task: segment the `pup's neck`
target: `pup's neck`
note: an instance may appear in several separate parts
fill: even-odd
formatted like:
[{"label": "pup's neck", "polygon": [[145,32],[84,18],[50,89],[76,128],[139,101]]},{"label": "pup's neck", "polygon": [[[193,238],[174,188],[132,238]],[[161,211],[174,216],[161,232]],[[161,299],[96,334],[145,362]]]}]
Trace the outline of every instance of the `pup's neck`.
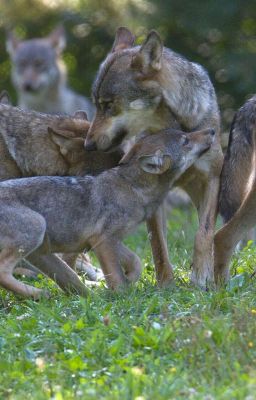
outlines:
[{"label": "pup's neck", "polygon": [[140,200],[141,205],[145,207],[152,207],[156,209],[162,202],[162,200],[168,192],[169,188],[172,183],[171,173],[168,171],[160,175],[147,173],[141,169],[138,165],[129,163],[129,165],[122,165],[117,168],[117,172],[120,178],[126,182],[131,188],[135,195],[137,195]]}]

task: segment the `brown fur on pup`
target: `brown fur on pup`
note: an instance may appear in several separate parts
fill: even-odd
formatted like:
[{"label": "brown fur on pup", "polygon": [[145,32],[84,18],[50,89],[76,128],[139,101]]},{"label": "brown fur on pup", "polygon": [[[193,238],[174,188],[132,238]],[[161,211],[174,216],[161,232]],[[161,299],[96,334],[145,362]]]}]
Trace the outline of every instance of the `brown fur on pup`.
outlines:
[{"label": "brown fur on pup", "polygon": [[214,131],[209,129],[187,134],[169,129],[161,132],[154,136],[143,136],[121,160],[120,165],[96,176],[72,177],[39,177],[10,180],[0,183],[0,285],[22,296],[37,298],[44,294],[41,290],[20,282],[13,277],[13,268],[23,258],[28,259],[32,264],[57,281],[60,287],[67,291],[72,290],[86,296],[86,290],[74,273],[64,262],[53,254],[59,252],[65,253],[78,252],[88,248],[93,249],[101,264],[108,286],[116,290],[131,281],[135,281],[139,278],[141,270],[139,262],[130,262],[130,254],[125,251],[120,241],[140,223],[149,218],[161,204],[170,187],[197,159],[209,149],[214,141]]},{"label": "brown fur on pup", "polygon": [[[7,92],[0,93],[0,154],[1,158],[0,169],[0,182],[8,179],[42,175],[74,175],[97,174],[105,170],[113,167],[117,165],[123,154],[120,149],[110,153],[96,152],[86,152],[83,145],[86,134],[90,125],[84,112],[80,111],[76,112],[73,116],[63,116],[22,110],[11,105]],[[95,269],[91,266],[89,257],[86,254],[82,264],[78,263],[80,269],[86,273],[90,279],[95,279]],[[77,255],[66,255],[65,259],[72,268],[75,268]]]}]

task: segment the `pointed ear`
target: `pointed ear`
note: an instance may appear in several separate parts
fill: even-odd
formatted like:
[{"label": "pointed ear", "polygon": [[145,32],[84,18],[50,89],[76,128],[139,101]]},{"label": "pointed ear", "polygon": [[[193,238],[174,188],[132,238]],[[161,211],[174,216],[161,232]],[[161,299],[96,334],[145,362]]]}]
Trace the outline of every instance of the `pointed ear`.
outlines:
[{"label": "pointed ear", "polygon": [[60,148],[60,153],[64,156],[66,156],[69,152],[73,151],[84,150],[84,139],[82,138],[75,138],[64,136],[66,135],[61,132],[61,130],[55,130],[50,127],[48,127],[48,132],[52,141]]},{"label": "pointed ear", "polygon": [[64,136],[70,138],[79,137],[85,139],[85,138],[90,127],[90,123],[87,121],[83,119],[73,117],[67,119],[61,120],[55,119],[50,125],[50,127],[55,130],[54,131],[59,133]]},{"label": "pointed ear", "polygon": [[20,40],[16,37],[14,33],[10,31],[8,31],[7,34],[6,45],[6,49],[10,56],[13,57],[20,43]]},{"label": "pointed ear", "polygon": [[88,121],[87,113],[86,112],[82,110],[77,110],[79,111],[74,112],[73,117],[76,119],[83,119],[87,121]]},{"label": "pointed ear", "polygon": [[134,56],[131,64],[132,68],[136,69],[145,75],[150,73],[160,71],[162,64],[162,59],[163,45],[161,39],[159,35],[156,31],[151,31],[142,45],[138,53]]},{"label": "pointed ear", "polygon": [[7,91],[3,90],[0,94],[0,104],[11,105],[11,103],[9,95]]},{"label": "pointed ear", "polygon": [[163,154],[162,150],[158,150],[152,155],[145,155],[140,157],[139,159],[140,167],[141,167],[143,171],[153,174],[162,174],[168,170],[170,168],[171,164],[171,157],[168,155]]},{"label": "pointed ear", "polygon": [[134,43],[135,39],[134,35],[125,27],[119,27],[116,32],[115,40],[112,48],[111,52],[115,52],[121,50],[132,47]]},{"label": "pointed ear", "polygon": [[58,25],[47,37],[46,39],[55,50],[58,55],[62,53],[62,52],[66,46],[66,40],[65,31],[63,25]]}]

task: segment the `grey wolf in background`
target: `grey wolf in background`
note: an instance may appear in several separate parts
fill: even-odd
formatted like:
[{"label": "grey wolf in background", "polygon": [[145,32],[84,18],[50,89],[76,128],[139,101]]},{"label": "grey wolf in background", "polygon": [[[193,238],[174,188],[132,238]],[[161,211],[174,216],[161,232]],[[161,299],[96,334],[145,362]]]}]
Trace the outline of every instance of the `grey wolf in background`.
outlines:
[{"label": "grey wolf in background", "polygon": [[12,62],[12,82],[16,89],[18,96],[18,104],[21,108],[34,110],[49,113],[66,113],[70,114],[80,109],[86,111],[90,120],[93,116],[94,110],[90,100],[74,92],[67,87],[65,66],[60,58],[66,42],[64,30],[62,26],[58,26],[49,36],[43,38],[26,40],[22,41],[15,37],[13,33],[9,33],[7,39],[6,46]]},{"label": "grey wolf in background", "polygon": [[221,174],[219,201],[219,211],[224,220],[225,224],[215,235],[215,266],[216,280],[221,282],[226,281],[229,277],[229,262],[236,245],[243,237],[245,233],[256,225],[256,125],[256,96],[254,96],[241,107],[236,114],[233,120],[230,133],[228,148],[225,157],[223,167]]},{"label": "grey wolf in background", "polygon": [[65,289],[70,287],[82,294],[86,295],[85,287],[76,281],[63,279],[61,272],[63,268],[63,275],[74,274],[61,259],[52,254],[58,252],[78,252],[87,247],[92,248],[99,259],[109,287],[116,289],[130,281],[137,281],[141,272],[140,263],[127,266],[127,257],[120,253],[120,240],[140,223],[152,215],[163,200],[173,182],[205,152],[209,149],[213,141],[214,131],[210,129],[187,134],[169,129],[161,132],[154,136],[143,136],[122,159],[119,166],[104,172],[96,177],[89,176],[81,177],[36,177],[5,181],[0,184],[0,285],[20,295],[37,298],[44,294],[42,290],[20,282],[13,277],[13,268],[23,257],[52,278],[57,270],[55,278],[58,284]]},{"label": "grey wolf in background", "polygon": [[[73,117],[69,116],[48,115],[32,111],[25,111],[10,105],[8,94],[5,92],[0,93],[0,155],[1,159],[0,168],[0,181],[15,178],[42,175],[74,175],[97,174],[105,170],[116,166],[124,153],[118,150],[110,153],[97,152],[86,153],[84,147],[84,139],[88,130],[90,125],[83,112],[76,112]],[[65,261],[74,269],[76,265],[85,272],[86,272],[90,279],[96,279],[95,271],[90,264],[89,256],[83,257],[83,263],[76,263],[77,254],[65,255]],[[47,131],[50,126],[50,133]]]},{"label": "grey wolf in background", "polygon": [[[93,88],[93,97],[97,109],[94,119],[87,135],[85,145],[87,150],[98,148],[104,150],[110,149],[123,140],[131,137],[145,130],[155,133],[164,128],[169,127],[186,131],[191,131],[208,127],[214,128],[216,132],[216,137],[213,145],[208,153],[194,164],[176,183],[189,194],[198,211],[199,217],[199,229],[195,238],[192,277],[192,282],[204,288],[214,283],[213,239],[217,208],[217,200],[219,188],[219,179],[223,158],[219,137],[220,125],[220,117],[215,92],[207,73],[200,65],[190,62],[183,57],[164,47],[159,36],[155,31],[151,31],[141,46],[133,46],[135,36],[126,28],[118,28],[112,50],[100,66]],[[161,211],[159,210],[148,222],[152,248],[158,282],[161,286],[167,284],[173,279],[172,268],[169,262],[167,247],[163,232]]]}]

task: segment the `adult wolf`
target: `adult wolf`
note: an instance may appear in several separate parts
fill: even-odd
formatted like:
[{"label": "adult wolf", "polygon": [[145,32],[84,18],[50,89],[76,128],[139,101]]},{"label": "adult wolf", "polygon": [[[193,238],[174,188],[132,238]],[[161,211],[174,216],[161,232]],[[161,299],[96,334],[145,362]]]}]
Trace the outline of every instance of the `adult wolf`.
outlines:
[{"label": "adult wolf", "polygon": [[80,109],[85,110],[90,120],[93,115],[93,106],[88,99],[74,92],[67,87],[65,66],[61,59],[61,54],[65,46],[65,34],[62,26],[58,26],[53,32],[46,37],[38,39],[33,39],[21,41],[15,37],[13,33],[9,33],[6,44],[9,53],[12,61],[12,80],[18,95],[18,104],[21,108],[34,110],[49,113],[71,113]]},{"label": "adult wolf", "polygon": [[[164,47],[157,32],[151,31],[141,46],[133,46],[134,37],[128,29],[122,27],[117,30],[116,36],[112,50],[101,65],[93,87],[93,96],[97,111],[87,136],[85,144],[87,150],[96,148],[106,150],[121,142],[125,138],[133,136],[144,130],[148,130],[154,133],[164,128],[169,127],[189,131],[210,127],[215,129],[216,133],[215,141],[210,151],[183,175],[176,184],[183,188],[190,196],[197,208],[199,216],[199,228],[195,238],[193,265],[193,269],[191,277],[192,282],[204,288],[214,283],[213,249],[213,240],[219,185],[219,177],[223,159],[219,136],[220,126],[220,116],[214,89],[206,71],[199,65],[188,61],[183,57]],[[148,228],[151,233],[151,242],[158,283],[162,285],[168,284],[172,279],[172,268],[169,261],[166,243],[163,232],[160,210],[148,222]]]},{"label": "adult wolf", "polygon": [[224,220],[225,224],[215,235],[215,269],[216,281],[220,283],[226,281],[229,277],[229,262],[238,241],[242,239],[245,233],[256,225],[256,178],[255,173],[256,151],[256,94],[237,111],[234,117],[232,124],[229,138],[229,142],[221,174],[219,202],[219,211]]}]

